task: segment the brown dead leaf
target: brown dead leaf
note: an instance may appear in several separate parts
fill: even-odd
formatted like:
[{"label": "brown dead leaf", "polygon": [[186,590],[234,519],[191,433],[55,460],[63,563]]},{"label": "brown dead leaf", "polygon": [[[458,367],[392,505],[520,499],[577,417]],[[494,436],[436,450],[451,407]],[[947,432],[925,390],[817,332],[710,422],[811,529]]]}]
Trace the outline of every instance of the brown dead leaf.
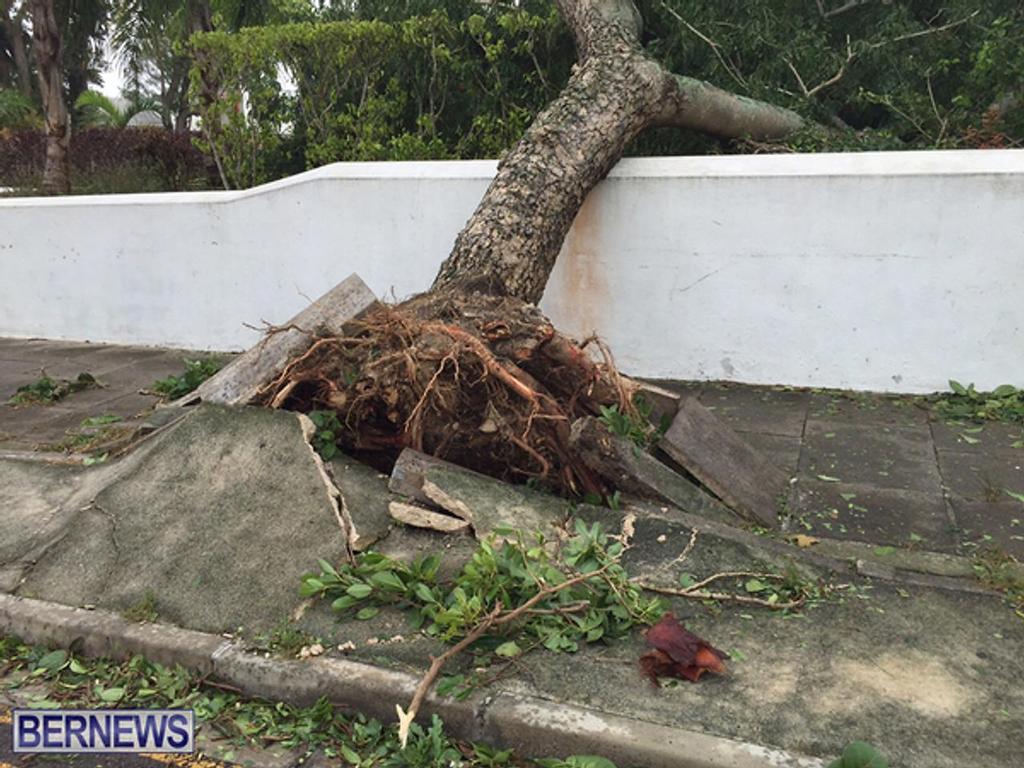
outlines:
[{"label": "brown dead leaf", "polygon": [[654,649],[642,655],[640,659],[641,671],[657,686],[659,677],[676,677],[696,682],[706,670],[721,674],[728,674],[723,662],[729,655],[715,648],[698,636],[685,629],[672,613],[666,613],[660,621],[646,631],[646,642]]}]

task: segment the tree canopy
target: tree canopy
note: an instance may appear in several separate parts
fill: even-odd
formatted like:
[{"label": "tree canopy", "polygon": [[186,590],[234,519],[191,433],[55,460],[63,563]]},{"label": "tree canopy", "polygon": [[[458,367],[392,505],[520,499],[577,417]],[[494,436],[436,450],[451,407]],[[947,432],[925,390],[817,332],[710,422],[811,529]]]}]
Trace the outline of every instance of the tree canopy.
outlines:
[{"label": "tree canopy", "polygon": [[[353,0],[327,3],[307,0],[53,0],[63,36],[63,70],[67,104],[72,104],[112,66],[122,66],[132,101],[153,100],[169,128],[188,130],[190,113],[202,115],[211,129],[198,141],[221,162],[223,176],[231,186],[244,186],[335,160],[496,157],[509,148],[541,108],[564,87],[575,59],[573,40],[551,1],[483,2],[476,0]],[[1019,146],[1024,139],[1024,6],[1014,0],[907,0],[640,0],[645,48],[667,67],[736,93],[795,110],[812,127],[777,143],[737,141],[655,128],[631,143],[627,154],[656,154]],[[25,1],[0,0],[0,130],[39,126],[41,109]]]}]

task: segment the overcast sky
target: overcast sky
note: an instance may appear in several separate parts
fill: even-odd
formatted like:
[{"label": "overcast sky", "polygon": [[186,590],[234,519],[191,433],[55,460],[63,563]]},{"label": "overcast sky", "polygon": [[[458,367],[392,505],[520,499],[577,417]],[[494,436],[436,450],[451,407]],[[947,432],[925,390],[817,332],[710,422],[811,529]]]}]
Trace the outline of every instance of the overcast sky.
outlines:
[{"label": "overcast sky", "polygon": [[120,96],[124,81],[124,78],[119,68],[115,62],[108,48],[106,52],[104,67],[101,69],[103,82],[100,88],[101,92],[110,97]]}]

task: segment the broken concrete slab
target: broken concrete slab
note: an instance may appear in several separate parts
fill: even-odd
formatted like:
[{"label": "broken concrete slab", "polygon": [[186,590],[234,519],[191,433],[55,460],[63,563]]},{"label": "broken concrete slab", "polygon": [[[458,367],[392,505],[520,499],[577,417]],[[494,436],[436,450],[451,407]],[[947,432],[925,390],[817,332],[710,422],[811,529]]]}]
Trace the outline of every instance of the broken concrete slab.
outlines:
[{"label": "broken concrete slab", "polygon": [[670,423],[677,413],[681,398],[679,393],[650,382],[635,380],[630,380],[631,384],[636,387],[638,394],[651,410],[650,416],[651,422],[655,425],[662,423]]},{"label": "broken concrete slab", "polygon": [[777,525],[778,498],[787,488],[788,476],[742,438],[723,421],[694,398],[682,400],[677,414],[668,430],[659,442],[658,447],[699,480],[741,516],[771,527]]},{"label": "broken concrete slab", "polygon": [[345,501],[346,509],[351,527],[350,543],[355,552],[365,551],[389,535],[392,524],[387,504],[391,498],[388,488],[388,476],[339,452],[327,464],[329,476]]},{"label": "broken concrete slab", "polygon": [[10,591],[17,587],[25,570],[62,535],[64,528],[88,495],[87,473],[79,467],[24,461],[9,460],[0,462],[0,506],[4,511],[0,524],[0,591]]},{"label": "broken concrete slab", "polygon": [[255,397],[261,387],[278,375],[290,361],[307,349],[318,336],[337,335],[343,332],[345,324],[357,318],[377,303],[376,297],[357,275],[353,274],[337,285],[279,328],[270,329],[261,342],[236,358],[192,393],[179,400],[175,405],[186,405],[199,401],[235,405],[247,404]]},{"label": "broken concrete slab", "polygon": [[500,537],[501,529],[515,529],[540,532],[551,536],[555,525],[567,516],[570,507],[567,501],[521,486],[514,486],[451,464],[411,449],[405,449],[396,463],[389,485],[391,491],[424,504],[438,507],[469,522],[477,536],[482,538],[494,533]]},{"label": "broken concrete slab", "polygon": [[442,533],[456,533],[470,531],[470,522],[466,519],[436,511],[411,503],[392,501],[389,505],[389,512],[392,518],[401,523],[415,527],[432,530]]},{"label": "broken concrete slab", "polygon": [[65,602],[85,602],[123,611],[151,597],[161,617],[188,628],[220,632],[242,626],[265,630],[297,607],[299,578],[320,557],[337,562],[345,550],[345,540],[295,415],[277,411],[200,406],[194,413],[151,441],[147,456],[96,495],[95,500],[68,525],[65,535],[29,571],[17,594]]},{"label": "broken concrete slab", "polygon": [[681,474],[638,447],[627,438],[611,434],[596,418],[588,417],[575,421],[570,436],[570,444],[588,466],[622,493],[665,501],[689,512],[714,520],[727,523],[736,522],[737,516],[717,499]]}]

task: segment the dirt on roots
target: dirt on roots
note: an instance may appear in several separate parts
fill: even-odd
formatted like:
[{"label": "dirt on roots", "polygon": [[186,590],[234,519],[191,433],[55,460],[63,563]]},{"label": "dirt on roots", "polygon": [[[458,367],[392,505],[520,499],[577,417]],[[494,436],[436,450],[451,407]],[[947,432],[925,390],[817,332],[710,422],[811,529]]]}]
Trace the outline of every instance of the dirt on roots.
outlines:
[{"label": "dirt on roots", "polygon": [[502,479],[522,483],[530,479],[561,494],[577,497],[607,491],[600,479],[575,456],[569,445],[570,424],[583,415],[600,415],[602,405],[636,416],[633,384],[619,374],[606,347],[596,337],[578,343],[559,333],[536,307],[513,298],[455,291],[425,293],[396,306],[380,305],[337,336],[321,336],[258,394],[256,402],[271,407],[302,411],[333,411],[343,426],[337,444],[348,453],[387,471],[405,446]]}]

